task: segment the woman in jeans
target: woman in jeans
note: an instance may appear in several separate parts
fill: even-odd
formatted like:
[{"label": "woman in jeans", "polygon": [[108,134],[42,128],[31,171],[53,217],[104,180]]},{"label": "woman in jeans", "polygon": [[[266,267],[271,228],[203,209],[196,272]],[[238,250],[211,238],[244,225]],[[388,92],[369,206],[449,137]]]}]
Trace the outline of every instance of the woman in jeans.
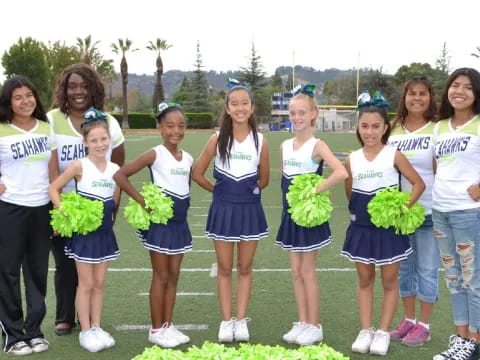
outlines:
[{"label": "woman in jeans", "polygon": [[478,344],[480,337],[480,187],[480,73],[473,68],[460,68],[453,72],[447,82],[439,112],[440,121],[436,124],[434,132],[437,169],[433,191],[433,215],[434,233],[439,245],[442,263],[445,269],[445,278],[451,297],[454,324],[456,328],[455,335],[450,336],[450,343],[447,350],[435,356],[433,360],[456,359],[463,360],[478,359]]}]

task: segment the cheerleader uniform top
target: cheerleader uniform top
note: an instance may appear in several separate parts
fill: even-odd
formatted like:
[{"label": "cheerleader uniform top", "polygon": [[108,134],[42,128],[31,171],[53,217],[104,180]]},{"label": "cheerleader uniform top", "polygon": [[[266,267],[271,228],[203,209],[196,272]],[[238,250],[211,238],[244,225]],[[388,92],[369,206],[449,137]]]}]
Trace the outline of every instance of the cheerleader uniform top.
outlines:
[{"label": "cheerleader uniform top", "polygon": [[80,159],[82,166],[82,176],[79,181],[75,180],[76,187],[76,191],[78,194],[91,200],[101,200],[104,204],[104,217],[101,225],[95,232],[112,229],[113,225],[113,213],[115,206],[113,195],[114,195],[116,184],[112,176],[118,171],[119,167],[118,165],[109,161],[107,162],[107,166],[104,172],[101,172],[92,161],[87,158]]},{"label": "cheerleader uniform top", "polygon": [[168,221],[185,221],[187,216],[187,211],[190,205],[190,173],[193,162],[192,156],[188,153],[182,150],[182,160],[177,160],[163,144],[162,144],[152,148],[155,152],[156,156],[154,163],[149,168],[152,182],[164,190],[163,191],[171,197],[174,202],[174,216]]},{"label": "cheerleader uniform top", "polygon": [[433,208],[438,211],[443,212],[480,208],[480,202],[473,200],[468,193],[467,189],[472,185],[480,183],[480,116],[476,115],[470,120],[456,129],[452,128],[451,119],[442,120],[436,123],[434,132],[435,152],[435,157],[437,161],[437,170],[433,190]]},{"label": "cheerleader uniform top", "polygon": [[263,135],[257,132],[258,140],[258,152],[257,150],[252,132],[241,142],[234,139],[228,160],[224,164],[221,160],[217,150],[215,161],[213,174],[216,181],[213,193],[213,201],[242,202],[259,202],[261,197],[261,192],[257,182],[259,177],[258,173],[258,169],[263,141]]},{"label": "cheerleader uniform top", "polygon": [[323,169],[323,159],[320,163],[312,157],[313,152],[318,139],[313,137],[308,140],[298,149],[294,151],[294,138],[286,140],[282,144],[282,177],[281,186],[283,194],[283,210],[288,210],[289,206],[285,195],[288,193],[288,189],[294,177],[298,175],[313,173],[320,175],[322,175]]},{"label": "cheerleader uniform top", "polygon": [[369,213],[367,211],[368,202],[375,196],[376,192],[390,186],[395,186],[399,184],[399,173],[394,166],[394,159],[397,149],[387,144],[377,155],[372,161],[367,160],[362,149],[357,150],[350,154],[350,165],[352,177],[352,190],[349,205],[349,209],[352,224],[376,227],[371,221]]}]

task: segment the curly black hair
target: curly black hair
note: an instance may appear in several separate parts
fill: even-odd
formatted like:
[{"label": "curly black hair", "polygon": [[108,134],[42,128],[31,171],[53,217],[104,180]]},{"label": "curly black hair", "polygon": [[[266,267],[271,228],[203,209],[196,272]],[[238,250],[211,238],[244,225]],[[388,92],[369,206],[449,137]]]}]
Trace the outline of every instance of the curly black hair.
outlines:
[{"label": "curly black hair", "polygon": [[104,111],[105,90],[104,85],[96,71],[90,66],[86,64],[80,63],[78,64],[74,64],[65,68],[57,81],[56,87],[55,89],[53,102],[51,108],[59,108],[64,113],[68,114],[68,108],[67,93],[68,81],[71,75],[75,73],[81,77],[86,82],[91,104],[89,105],[101,111]]}]

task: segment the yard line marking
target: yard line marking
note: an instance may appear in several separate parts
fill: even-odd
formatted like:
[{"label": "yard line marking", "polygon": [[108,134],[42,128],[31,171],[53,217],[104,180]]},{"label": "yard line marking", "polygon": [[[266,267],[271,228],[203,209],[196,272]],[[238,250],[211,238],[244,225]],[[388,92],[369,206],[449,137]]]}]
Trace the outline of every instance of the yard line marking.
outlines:
[{"label": "yard line marking", "polygon": [[208,238],[206,236],[202,235],[192,235],[192,238]]},{"label": "yard line marking", "polygon": [[207,209],[210,207],[198,206],[191,206],[190,209]]},{"label": "yard line marking", "polygon": [[[109,268],[108,271],[111,272],[150,272],[153,270],[150,268]],[[316,272],[354,272],[357,270],[354,268],[316,268]],[[214,268],[216,269],[217,264],[215,263],[209,268],[181,268],[181,272],[209,272],[211,273]],[[253,272],[289,272],[292,270],[289,268],[259,268],[257,269],[253,269]],[[49,272],[54,272],[56,268],[49,268]],[[438,271],[444,272],[443,267]],[[232,271],[236,271],[235,267]],[[379,270],[379,267],[376,268]]]},{"label": "yard line marking", "polygon": [[214,278],[217,277],[217,263],[213,263],[211,266],[210,271],[210,277]]},{"label": "yard line marking", "polygon": [[[151,329],[151,325],[134,325],[122,324],[124,325],[119,325],[114,328],[118,331],[122,331],[141,330],[147,330]],[[180,330],[208,330],[208,325],[206,324],[175,324],[175,327]]]},{"label": "yard line marking", "polygon": [[207,214],[197,214],[192,216],[201,217],[206,217],[209,215]]},{"label": "yard line marking", "polygon": [[[216,294],[212,292],[179,292],[175,295],[180,296],[213,296]],[[138,296],[147,296],[150,294],[147,292],[137,293]]]},{"label": "yard line marking", "polygon": [[216,251],[214,250],[191,250],[191,252],[202,253],[212,253]]}]

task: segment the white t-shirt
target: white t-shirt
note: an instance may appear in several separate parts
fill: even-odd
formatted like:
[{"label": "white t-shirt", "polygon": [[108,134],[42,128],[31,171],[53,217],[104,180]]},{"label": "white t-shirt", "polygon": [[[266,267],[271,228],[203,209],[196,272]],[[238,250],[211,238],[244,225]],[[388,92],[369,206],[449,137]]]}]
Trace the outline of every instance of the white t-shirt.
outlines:
[{"label": "white t-shirt", "polygon": [[437,162],[437,170],[433,190],[433,208],[438,211],[445,212],[460,210],[472,209],[480,207],[480,203],[471,198],[467,190],[471,185],[480,183],[480,116],[476,115],[470,120],[456,129],[452,128],[451,119],[440,120],[435,126],[434,131],[435,155]]},{"label": "white t-shirt", "polygon": [[[87,155],[85,146],[84,146],[82,134],[76,130],[69,117],[58,108],[52,110],[47,113],[47,117],[52,126],[57,139],[59,170],[62,174],[72,161],[83,158]],[[111,158],[112,150],[122,144],[125,140],[121,129],[117,120],[107,113],[107,120],[111,137],[110,147],[107,153],[106,157],[109,161]],[[72,180],[63,187],[63,193],[68,192],[75,189],[73,180]]]},{"label": "white t-shirt", "polygon": [[[425,208],[427,214],[431,214],[432,204],[432,192],[434,180],[434,170],[433,168],[434,154],[433,131],[435,123],[427,122],[424,126],[412,132],[409,131],[401,125],[394,128],[388,140],[388,143],[398,149],[406,157],[425,183],[426,188],[417,202]],[[401,175],[401,187],[402,191],[409,191],[412,187],[411,183]]]},{"label": "white t-shirt", "polygon": [[31,130],[26,131],[12,124],[0,123],[0,172],[2,180],[6,187],[5,192],[0,195],[0,200],[22,206],[36,207],[46,205],[50,200],[48,195],[49,179],[49,171],[48,167],[51,156],[51,151],[56,149],[55,136],[50,125],[47,122],[36,120],[36,124]]}]

